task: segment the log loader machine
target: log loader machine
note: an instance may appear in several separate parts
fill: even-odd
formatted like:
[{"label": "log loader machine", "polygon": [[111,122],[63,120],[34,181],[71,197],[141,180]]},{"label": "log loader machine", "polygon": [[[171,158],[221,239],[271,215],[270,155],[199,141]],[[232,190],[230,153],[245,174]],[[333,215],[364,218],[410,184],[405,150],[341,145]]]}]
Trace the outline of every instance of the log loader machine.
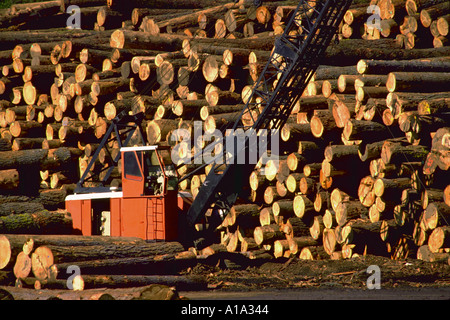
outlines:
[{"label": "log loader machine", "polygon": [[[225,215],[236,202],[256,164],[236,162],[252,150],[258,150],[257,141],[246,134],[244,148],[227,150],[228,145],[219,139],[209,144],[206,148],[214,148],[216,144],[221,143],[223,152],[216,155],[211,163],[204,163],[179,179],[176,166],[167,162],[168,147],[148,145],[141,124],[145,116],[142,112],[132,115],[125,109],[114,119],[78,183],[74,193],[66,197],[66,208],[72,215],[74,229],[85,235],[133,236],[152,241],[179,241],[187,246],[201,248],[218,240],[217,229]],[[301,0],[291,16],[282,35],[277,37],[271,54],[238,118],[232,125],[221,129],[252,130],[270,129],[272,135],[283,127],[297,102],[324,56],[326,48],[337,34],[338,27],[353,0]],[[202,170],[208,164],[212,167],[194,199],[178,190],[178,183]],[[95,168],[97,159],[102,148],[111,156],[109,166],[99,171]],[[105,185],[115,167],[121,171],[121,188]],[[197,223],[207,220],[207,229],[200,232],[194,228]],[[108,146],[115,145],[120,148],[120,153],[113,156]],[[96,186],[92,186],[92,181],[105,169]],[[277,86],[272,85],[277,78]],[[193,161],[199,155],[193,155]]]}]

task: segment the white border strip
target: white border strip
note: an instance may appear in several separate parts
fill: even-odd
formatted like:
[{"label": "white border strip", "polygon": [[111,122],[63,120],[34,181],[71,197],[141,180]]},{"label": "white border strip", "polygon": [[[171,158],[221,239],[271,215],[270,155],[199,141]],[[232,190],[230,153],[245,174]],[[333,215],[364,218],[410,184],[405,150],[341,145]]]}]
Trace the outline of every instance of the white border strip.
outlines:
[{"label": "white border strip", "polygon": [[123,192],[99,192],[101,193],[96,193],[78,194],[68,195],[65,200],[67,201],[76,200],[82,200],[99,199],[118,198],[122,198],[123,196]]}]

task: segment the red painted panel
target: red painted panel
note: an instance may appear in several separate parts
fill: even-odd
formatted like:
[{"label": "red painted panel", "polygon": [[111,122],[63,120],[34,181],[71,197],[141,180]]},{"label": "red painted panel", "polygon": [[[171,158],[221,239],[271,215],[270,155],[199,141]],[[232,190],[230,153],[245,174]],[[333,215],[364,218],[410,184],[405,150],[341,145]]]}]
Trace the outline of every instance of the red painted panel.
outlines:
[{"label": "red painted panel", "polygon": [[81,216],[82,234],[85,235],[92,235],[92,209],[91,200],[81,200],[82,203],[81,208]]},{"label": "red painted panel", "polygon": [[82,220],[81,216],[82,210],[82,200],[71,200],[65,202],[65,207],[67,211],[71,214],[73,227],[76,230],[80,232],[82,231]]},{"label": "red painted panel", "polygon": [[121,235],[123,236],[138,237],[146,240],[146,227],[147,223],[146,214],[146,204],[147,200],[144,196],[143,198],[125,198],[121,199],[121,215],[120,219],[121,223]]},{"label": "red painted panel", "polygon": [[121,198],[111,198],[110,201],[110,205],[111,225],[111,236],[121,236]]}]

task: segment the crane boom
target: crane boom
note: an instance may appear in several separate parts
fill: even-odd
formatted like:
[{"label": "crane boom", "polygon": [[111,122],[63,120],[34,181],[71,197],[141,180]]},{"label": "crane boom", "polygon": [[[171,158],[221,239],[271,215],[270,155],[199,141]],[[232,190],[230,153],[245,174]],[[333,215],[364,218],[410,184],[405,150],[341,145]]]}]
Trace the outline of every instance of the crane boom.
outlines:
[{"label": "crane boom", "polygon": [[[350,7],[352,0],[301,0],[286,26],[283,34],[276,39],[274,48],[266,65],[260,75],[240,115],[232,127],[234,131],[241,129],[245,131],[251,129],[255,133],[262,129],[269,129],[272,135],[277,133],[285,124],[294,107],[323,58],[326,49],[335,35],[346,11]],[[233,205],[252,171],[256,163],[236,163],[236,159],[242,159],[251,150],[257,150],[256,139],[249,139],[249,135],[245,135],[245,141],[244,148],[234,152],[227,149],[224,139],[215,142],[208,147],[213,148],[215,144],[222,143],[223,153],[216,158],[205,180],[187,213],[188,226],[193,227],[205,214],[210,208],[228,211]],[[219,224],[210,224],[210,228],[215,229]],[[277,78],[277,85],[273,88],[273,82]],[[248,116],[253,117],[249,125]],[[242,121],[245,114],[248,121]]]}]

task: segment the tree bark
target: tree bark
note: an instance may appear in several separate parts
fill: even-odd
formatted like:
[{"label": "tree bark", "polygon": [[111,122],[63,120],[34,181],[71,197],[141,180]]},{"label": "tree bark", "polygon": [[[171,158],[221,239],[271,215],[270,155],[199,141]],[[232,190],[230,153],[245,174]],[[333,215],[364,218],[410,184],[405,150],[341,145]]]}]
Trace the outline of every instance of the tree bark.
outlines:
[{"label": "tree bark", "polygon": [[349,201],[347,202],[341,202],[337,207],[335,213],[336,220],[338,225],[343,226],[349,221],[353,219],[357,219],[364,215],[368,216],[368,209],[362,205],[360,201]]},{"label": "tree bark", "polygon": [[133,257],[142,257],[165,253],[167,254],[174,253],[178,253],[184,250],[182,246],[176,242],[166,242],[168,243],[128,244],[118,244],[83,246],[70,247],[49,245],[47,246],[41,246],[37,248],[32,255],[32,269],[34,276],[40,280],[44,280],[52,276],[52,271],[51,266],[56,263],[75,262],[102,259],[109,259]]},{"label": "tree bark", "polygon": [[393,72],[449,72],[450,68],[450,63],[443,61],[436,61],[424,59],[412,60],[373,60],[361,59],[357,65],[357,69],[360,74],[380,74],[384,75]]},{"label": "tree bark", "polygon": [[440,3],[435,5],[421,10],[420,13],[420,20],[423,26],[427,28],[430,27],[432,21],[445,14],[448,13],[449,9],[448,3]]},{"label": "tree bark", "polygon": [[340,137],[339,131],[335,121],[332,113],[328,110],[317,110],[322,112],[315,112],[315,114],[310,121],[311,131],[314,137],[319,138],[323,137],[325,139],[333,141],[337,141]]},{"label": "tree bark", "polygon": [[182,41],[184,37],[175,35],[165,34],[151,35],[145,34],[141,32],[128,30],[118,30],[120,29],[114,31],[111,35],[110,42],[111,47],[120,49],[124,48],[129,49],[145,49],[149,50],[170,51],[177,51],[182,49]]},{"label": "tree bark", "polygon": [[406,92],[413,92],[417,91],[424,92],[434,92],[450,90],[450,86],[447,85],[450,79],[449,73],[431,72],[422,73],[406,72],[393,72],[388,75],[388,79],[386,83],[386,86],[389,92],[401,91]]},{"label": "tree bark", "polygon": [[33,149],[14,151],[4,151],[0,153],[0,166],[1,170],[12,169],[19,167],[36,165],[41,167],[41,169],[48,168],[52,168],[63,165],[70,162],[73,156],[81,155],[81,150],[73,148],[64,148],[52,149]]},{"label": "tree bark", "polygon": [[338,65],[356,65],[360,59],[389,60],[408,60],[424,58],[448,56],[450,49],[443,47],[436,50],[436,48],[426,49],[418,49],[406,50],[402,49],[396,44],[394,39],[383,39],[370,41],[370,46],[364,39],[349,39],[347,40],[343,40],[337,45],[332,44],[327,48],[325,56],[326,61],[339,61]]},{"label": "tree bark", "polygon": [[408,145],[404,146],[399,143],[387,141],[385,141],[382,147],[381,154],[382,161],[386,164],[392,163],[393,164],[398,164],[404,162],[406,158],[409,161],[423,161],[427,157],[429,150],[424,146],[417,145],[417,146],[412,145]]},{"label": "tree bark", "polygon": [[[176,254],[166,254],[143,257],[134,257],[92,260],[86,261],[77,261],[77,266],[80,267],[80,273],[83,275],[138,275],[163,274],[175,274],[186,268],[194,266],[197,262],[195,256],[191,252],[184,251]],[[73,264],[73,262],[54,264],[51,268],[50,279],[65,279],[71,275],[70,268]]]},{"label": "tree bark", "polygon": [[391,137],[391,132],[387,130],[386,126],[377,122],[372,121],[362,120],[349,119],[345,124],[344,128],[343,133],[344,138],[348,140],[362,140],[367,143],[374,141],[382,140]]},{"label": "tree bark", "polygon": [[285,238],[285,234],[281,231],[279,226],[275,224],[270,224],[272,225],[260,226],[256,227],[254,231],[254,238],[256,242],[258,245],[271,244],[276,240],[280,240]]},{"label": "tree bark", "polygon": [[89,289],[80,291],[55,289],[51,290],[47,289],[32,289],[8,287],[8,291],[10,292],[11,299],[20,300],[115,300],[113,299],[122,300],[174,300],[179,299],[178,293],[174,289],[167,286],[156,284],[152,284],[152,285],[127,288],[111,289]]}]

